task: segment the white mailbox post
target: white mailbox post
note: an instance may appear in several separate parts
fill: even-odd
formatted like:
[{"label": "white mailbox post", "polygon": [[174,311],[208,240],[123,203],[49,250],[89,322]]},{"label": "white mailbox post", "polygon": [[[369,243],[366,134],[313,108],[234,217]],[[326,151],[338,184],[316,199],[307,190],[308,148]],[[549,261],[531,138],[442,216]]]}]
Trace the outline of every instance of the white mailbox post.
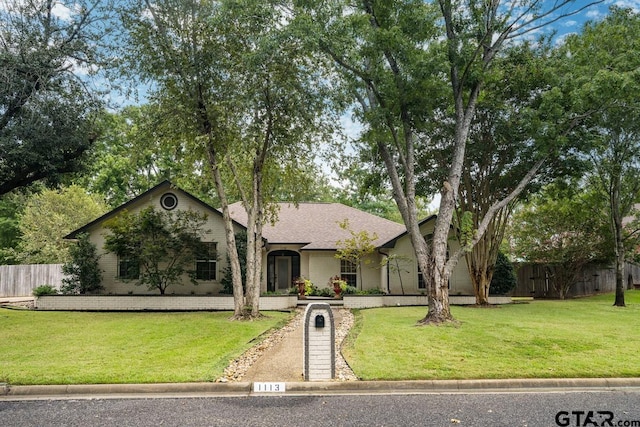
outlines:
[{"label": "white mailbox post", "polygon": [[326,303],[310,303],[306,308],[304,318],[304,330],[303,334],[304,348],[304,377],[306,381],[313,381],[330,380],[335,378],[335,330],[333,314],[330,305]]}]

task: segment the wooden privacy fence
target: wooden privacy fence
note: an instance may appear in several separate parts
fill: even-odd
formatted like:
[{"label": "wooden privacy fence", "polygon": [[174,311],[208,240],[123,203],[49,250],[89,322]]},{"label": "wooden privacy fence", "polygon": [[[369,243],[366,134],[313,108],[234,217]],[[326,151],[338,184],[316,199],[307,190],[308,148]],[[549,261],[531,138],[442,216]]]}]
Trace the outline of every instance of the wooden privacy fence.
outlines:
[{"label": "wooden privacy fence", "polygon": [[[516,266],[517,278],[517,288],[509,294],[515,297],[531,296],[537,298],[556,298],[559,294],[553,289],[552,281],[542,264],[535,264],[525,263]],[[615,272],[613,267],[605,267],[593,265],[587,265],[582,270],[577,282],[570,287],[566,297],[574,297],[611,292],[615,292],[616,284]],[[625,263],[625,275],[624,279],[625,289],[632,289],[636,283],[640,283],[640,265],[629,262]]]},{"label": "wooden privacy fence", "polygon": [[36,264],[34,265],[6,265],[0,266],[0,297],[12,297],[31,296],[34,288],[43,285],[51,285],[60,288],[64,276],[62,272],[62,264]]}]

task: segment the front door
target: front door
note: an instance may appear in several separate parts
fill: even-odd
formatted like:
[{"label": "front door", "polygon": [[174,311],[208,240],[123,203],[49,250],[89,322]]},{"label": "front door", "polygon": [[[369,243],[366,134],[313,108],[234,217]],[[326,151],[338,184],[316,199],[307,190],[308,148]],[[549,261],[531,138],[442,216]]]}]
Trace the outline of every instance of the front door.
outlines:
[{"label": "front door", "polygon": [[292,285],[291,268],[291,258],[287,256],[276,256],[275,259],[275,279],[277,290],[285,290],[289,289]]}]

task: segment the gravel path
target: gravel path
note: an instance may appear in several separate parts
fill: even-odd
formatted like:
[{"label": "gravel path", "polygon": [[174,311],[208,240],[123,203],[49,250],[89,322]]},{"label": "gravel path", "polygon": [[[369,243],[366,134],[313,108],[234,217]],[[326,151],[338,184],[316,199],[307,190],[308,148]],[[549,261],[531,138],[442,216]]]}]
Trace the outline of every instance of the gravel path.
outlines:
[{"label": "gravel path", "polygon": [[[303,326],[301,321],[305,310],[298,308],[295,317],[285,326],[273,332],[258,344],[249,349],[239,357],[231,362],[229,366],[224,370],[223,376],[216,381],[220,382],[229,382],[242,381],[246,373],[257,360],[264,355],[268,355],[268,351],[290,334]],[[344,339],[353,325],[354,321],[354,316],[349,310],[343,309],[334,309],[335,311],[340,310],[341,322],[336,327],[335,335],[336,349],[336,381],[354,381],[358,379],[342,356],[340,349]]]}]

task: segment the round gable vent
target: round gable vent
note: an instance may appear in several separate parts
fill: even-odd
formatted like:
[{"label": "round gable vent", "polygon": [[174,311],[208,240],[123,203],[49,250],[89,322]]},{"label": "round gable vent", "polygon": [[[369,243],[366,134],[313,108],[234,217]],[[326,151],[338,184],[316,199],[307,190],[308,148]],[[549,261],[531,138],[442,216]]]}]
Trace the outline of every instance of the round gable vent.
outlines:
[{"label": "round gable vent", "polygon": [[172,193],[166,193],[161,196],[160,203],[160,205],[166,210],[170,210],[174,209],[177,205],[178,204],[178,200],[176,196]]}]

